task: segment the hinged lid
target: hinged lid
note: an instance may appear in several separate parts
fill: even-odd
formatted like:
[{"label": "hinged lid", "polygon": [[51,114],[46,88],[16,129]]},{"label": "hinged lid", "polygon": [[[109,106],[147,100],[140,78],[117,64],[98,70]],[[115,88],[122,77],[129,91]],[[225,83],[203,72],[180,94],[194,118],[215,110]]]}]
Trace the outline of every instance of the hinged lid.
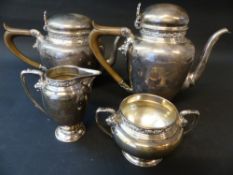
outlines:
[{"label": "hinged lid", "polygon": [[91,19],[83,15],[72,13],[68,14],[65,14],[55,15],[46,20],[46,16],[45,19],[45,24],[44,28],[49,32],[70,32],[74,32],[78,30],[91,29],[92,27],[91,23]]},{"label": "hinged lid", "polygon": [[150,6],[147,8],[145,10],[142,14],[140,14],[139,10],[140,5],[139,4],[137,15],[139,15],[136,20],[140,20],[141,21],[136,21],[136,24],[138,24],[140,29],[141,28],[145,28],[153,30],[169,30],[178,31],[187,30],[187,26],[189,22],[189,18],[185,10],[179,6],[173,4],[165,3],[160,3],[162,4],[157,4]]},{"label": "hinged lid", "polygon": [[137,127],[145,129],[150,129],[154,130],[161,129],[165,129],[176,123],[176,121],[178,118],[179,114],[176,108],[172,103],[165,99],[161,97],[155,95],[143,93],[141,94],[135,94],[130,96],[123,100],[120,106],[120,111],[124,118],[132,124]]}]

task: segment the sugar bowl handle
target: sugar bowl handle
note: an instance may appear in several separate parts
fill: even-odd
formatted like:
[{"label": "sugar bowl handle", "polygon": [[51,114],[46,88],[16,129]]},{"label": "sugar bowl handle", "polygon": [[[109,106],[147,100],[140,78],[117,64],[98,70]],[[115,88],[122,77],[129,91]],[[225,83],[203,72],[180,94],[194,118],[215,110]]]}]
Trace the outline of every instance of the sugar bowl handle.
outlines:
[{"label": "sugar bowl handle", "polygon": [[[181,121],[181,125],[184,129],[184,134],[186,134],[193,130],[197,125],[200,114],[201,113],[197,110],[182,110],[180,113]],[[192,117],[191,123],[190,121],[189,123],[187,119],[186,119],[188,117]]]},{"label": "sugar bowl handle", "polygon": [[111,137],[112,137],[112,133],[107,128],[101,124],[100,119],[100,113],[108,113],[111,115],[109,116],[104,120],[107,125],[111,127],[113,125],[116,123],[115,119],[114,115],[115,117],[116,111],[114,109],[110,108],[105,108],[99,107],[96,111],[96,115],[95,117],[97,125],[104,133]]},{"label": "sugar bowl handle", "polygon": [[5,30],[6,30],[4,34],[4,40],[5,44],[10,51],[19,58],[26,63],[34,67],[34,68],[43,69],[45,68],[39,63],[26,56],[20,51],[18,49],[15,44],[13,39],[16,37],[21,36],[32,36],[36,37],[39,41],[43,40],[43,36],[40,33],[40,32],[34,29],[28,30],[24,29],[20,29],[9,27],[8,25],[4,24],[3,25]]},{"label": "sugar bowl handle", "polygon": [[31,74],[38,75],[40,77],[39,81],[35,84],[35,88],[37,89],[41,89],[42,87],[43,72],[38,70],[29,69],[21,71],[20,77],[21,83],[27,96],[31,101],[34,105],[34,106],[44,113],[46,113],[44,109],[37,101],[33,96],[32,96],[27,84],[28,84],[26,80],[26,76],[27,74]]}]

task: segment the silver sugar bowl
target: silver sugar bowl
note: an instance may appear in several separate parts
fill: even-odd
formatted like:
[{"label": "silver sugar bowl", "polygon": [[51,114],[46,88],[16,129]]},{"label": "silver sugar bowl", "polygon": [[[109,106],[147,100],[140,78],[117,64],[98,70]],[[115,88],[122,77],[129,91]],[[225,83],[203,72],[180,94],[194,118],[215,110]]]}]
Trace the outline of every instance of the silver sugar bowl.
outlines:
[{"label": "silver sugar bowl", "polygon": [[[26,94],[32,102],[36,108],[40,109],[43,112],[48,115],[59,125],[55,131],[55,135],[57,139],[63,142],[72,142],[76,141],[84,135],[85,131],[85,127],[83,123],[83,119],[85,111],[91,91],[92,87],[92,83],[95,77],[101,73],[100,71],[83,68],[71,65],[66,65],[64,66],[57,66],[49,69],[45,72],[38,70],[33,70],[29,69],[21,71],[21,82],[24,88]],[[42,100],[42,105],[32,96],[29,90],[26,79],[26,75],[36,75],[40,77],[38,81],[35,85],[35,89],[41,92]]]},{"label": "silver sugar bowl", "polygon": [[[196,110],[185,110],[178,112],[175,106],[170,102],[164,98],[154,95],[145,93],[130,95],[122,101],[117,112],[111,108],[98,108],[96,112],[96,121],[101,130],[113,137],[118,146],[121,148],[124,156],[128,161],[137,166],[144,167],[149,167],[157,165],[161,161],[163,157],[171,153],[179,144],[184,134],[189,132],[196,126],[200,113]],[[111,133],[102,122],[105,121],[111,128]],[[99,116],[104,117],[103,113],[109,113],[109,116],[104,120]]]}]

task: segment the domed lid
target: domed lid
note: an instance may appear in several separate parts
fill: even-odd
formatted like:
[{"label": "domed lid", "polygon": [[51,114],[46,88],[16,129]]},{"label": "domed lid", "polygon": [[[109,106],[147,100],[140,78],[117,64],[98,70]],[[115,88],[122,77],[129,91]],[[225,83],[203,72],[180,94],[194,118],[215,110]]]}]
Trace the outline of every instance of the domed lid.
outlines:
[{"label": "domed lid", "polygon": [[125,119],[135,126],[140,128],[147,129],[153,129],[153,130],[166,128],[174,124],[178,117],[178,113],[176,108],[172,103],[165,99],[161,97],[155,95],[143,93],[141,94],[135,94],[130,96],[123,100],[120,106],[120,110],[123,115]]},{"label": "domed lid", "polygon": [[157,4],[150,6],[147,8],[145,10],[142,14],[136,13],[141,16],[140,17],[140,27],[144,28],[162,30],[167,30],[169,26],[169,30],[187,30],[187,26],[189,22],[189,18],[185,10],[179,6],[173,4],[165,3],[160,3],[162,4]]},{"label": "domed lid", "polygon": [[69,14],[65,14],[55,15],[51,17],[47,20],[45,15],[45,28],[49,31],[57,31],[55,30],[62,31],[73,31],[83,29],[89,29],[92,27],[90,18],[87,17],[83,15],[72,13]]}]

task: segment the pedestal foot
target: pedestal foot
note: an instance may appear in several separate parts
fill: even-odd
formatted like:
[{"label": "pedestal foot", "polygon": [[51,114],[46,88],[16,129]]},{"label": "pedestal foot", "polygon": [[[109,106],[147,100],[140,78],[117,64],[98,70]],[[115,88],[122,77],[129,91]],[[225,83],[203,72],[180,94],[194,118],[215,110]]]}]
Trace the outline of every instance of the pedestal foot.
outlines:
[{"label": "pedestal foot", "polygon": [[62,142],[74,142],[80,139],[85,133],[85,127],[83,123],[78,123],[80,124],[69,126],[58,126],[55,131],[55,135],[57,139],[58,140]]},{"label": "pedestal foot", "polygon": [[123,154],[126,159],[131,163],[137,166],[144,167],[151,167],[155,166],[163,160],[161,159],[147,160],[136,157],[129,154],[123,151],[122,152]]}]

